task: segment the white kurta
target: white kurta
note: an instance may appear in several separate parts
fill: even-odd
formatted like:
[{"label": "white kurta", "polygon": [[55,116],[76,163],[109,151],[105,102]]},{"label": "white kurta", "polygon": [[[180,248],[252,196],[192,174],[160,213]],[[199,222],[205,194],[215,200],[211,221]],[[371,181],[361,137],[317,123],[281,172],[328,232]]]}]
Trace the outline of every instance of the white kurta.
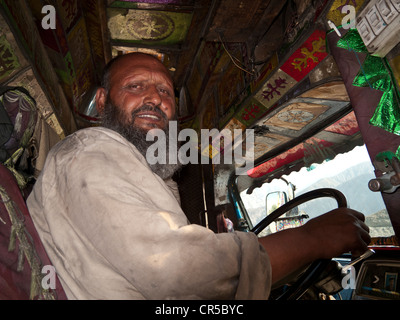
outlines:
[{"label": "white kurta", "polygon": [[255,234],[242,232],[216,234],[207,228],[189,223],[173,193],[164,181],[150,170],[145,159],[132,144],[115,132],[104,128],[97,127],[80,130],[61,141],[50,151],[43,169],[27,202],[35,225],[69,299],[266,299],[270,291],[271,269],[267,253],[259,244]]}]

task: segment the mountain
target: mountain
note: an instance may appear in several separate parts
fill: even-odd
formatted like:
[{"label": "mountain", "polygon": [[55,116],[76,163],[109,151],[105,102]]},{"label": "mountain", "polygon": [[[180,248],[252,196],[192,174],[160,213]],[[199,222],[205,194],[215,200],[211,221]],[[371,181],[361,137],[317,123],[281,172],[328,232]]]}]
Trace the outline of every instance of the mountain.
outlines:
[{"label": "mountain", "polygon": [[379,211],[374,214],[367,216],[365,221],[367,225],[368,225],[370,229],[370,233],[371,237],[375,237],[380,236],[388,237],[394,235],[394,231],[389,217],[387,211],[384,209]]},{"label": "mountain", "polygon": [[[369,163],[364,163],[357,166],[351,167],[341,172],[333,177],[323,178],[319,180],[312,185],[302,190],[297,190],[296,195],[302,194],[306,192],[320,188],[333,188],[342,192],[346,197],[348,203],[348,207],[361,212],[367,216],[371,214],[375,213],[384,208],[383,200],[380,193],[372,192],[368,187],[368,183],[371,178],[371,174],[367,173],[369,168]],[[333,209],[336,204],[334,200],[328,198],[323,198],[304,204],[302,209],[308,213],[312,217],[321,214],[321,210],[326,210]]]}]

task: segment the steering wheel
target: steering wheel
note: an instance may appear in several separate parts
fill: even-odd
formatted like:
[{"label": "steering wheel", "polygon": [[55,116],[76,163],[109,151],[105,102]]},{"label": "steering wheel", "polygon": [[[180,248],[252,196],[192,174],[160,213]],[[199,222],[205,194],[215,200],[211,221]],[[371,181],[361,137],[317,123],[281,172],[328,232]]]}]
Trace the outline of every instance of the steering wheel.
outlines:
[{"label": "steering wheel", "polygon": [[[347,207],[347,201],[343,193],[335,189],[329,188],[323,188],[310,191],[291,200],[274,211],[255,226],[251,231],[258,235],[260,232],[276,219],[288,211],[305,202],[322,197],[329,197],[334,198],[337,202],[338,207]],[[318,278],[327,267],[331,260],[327,259],[321,259],[313,262],[292,286],[291,286],[275,300],[298,300]]]}]

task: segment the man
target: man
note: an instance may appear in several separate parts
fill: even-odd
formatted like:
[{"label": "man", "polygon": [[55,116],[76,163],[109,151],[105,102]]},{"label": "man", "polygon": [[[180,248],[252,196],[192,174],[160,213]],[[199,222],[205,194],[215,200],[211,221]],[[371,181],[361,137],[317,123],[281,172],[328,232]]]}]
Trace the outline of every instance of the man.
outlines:
[{"label": "man", "polygon": [[168,122],[176,117],[173,84],[166,68],[152,56],[136,53],[120,57],[107,66],[103,86],[97,91],[96,104],[106,127],[91,128],[78,131],[65,139],[52,149],[42,172],[28,201],[30,212],[49,256],[59,276],[67,295],[71,299],[267,299],[272,284],[297,269],[317,259],[329,258],[348,251],[365,251],[370,240],[362,214],[348,209],[337,209],[311,221],[299,228],[287,230],[259,239],[252,233],[239,232],[216,234],[202,226],[189,224],[168,182],[178,165],[149,166],[145,157],[146,146],[145,135],[153,128],[168,130]]}]

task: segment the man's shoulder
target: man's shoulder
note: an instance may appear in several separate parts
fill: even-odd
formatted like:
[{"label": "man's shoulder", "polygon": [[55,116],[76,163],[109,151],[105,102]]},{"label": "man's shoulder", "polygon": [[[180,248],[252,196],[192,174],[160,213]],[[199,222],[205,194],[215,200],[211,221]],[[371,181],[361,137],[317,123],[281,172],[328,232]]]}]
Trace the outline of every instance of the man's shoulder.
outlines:
[{"label": "man's shoulder", "polygon": [[118,133],[110,129],[102,127],[90,127],[76,131],[58,143],[60,148],[78,148],[91,147],[105,144],[118,142],[120,144],[131,145],[127,140]]},{"label": "man's shoulder", "polygon": [[118,141],[129,144],[128,143],[128,141],[118,133],[116,131],[103,127],[90,127],[82,129],[81,129],[75,132],[66,138],[74,137],[82,141],[91,140],[95,140],[95,142],[108,141]]},{"label": "man's shoulder", "polygon": [[132,155],[140,156],[137,150],[134,146],[118,133],[110,129],[102,127],[91,127],[78,130],[65,138],[56,145],[50,152],[49,156],[53,158],[64,159],[80,157],[79,158],[88,156],[92,158],[97,154],[104,154],[109,156],[109,157],[121,155],[125,153]]}]

